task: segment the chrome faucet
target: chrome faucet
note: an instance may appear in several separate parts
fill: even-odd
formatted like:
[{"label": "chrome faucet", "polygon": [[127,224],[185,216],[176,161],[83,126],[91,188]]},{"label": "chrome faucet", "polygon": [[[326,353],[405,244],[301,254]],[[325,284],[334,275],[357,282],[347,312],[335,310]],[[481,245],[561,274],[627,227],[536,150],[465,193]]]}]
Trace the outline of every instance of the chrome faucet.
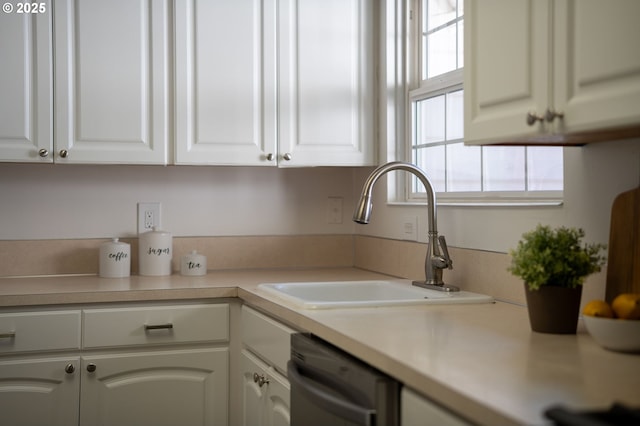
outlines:
[{"label": "chrome faucet", "polygon": [[452,261],[450,257],[444,236],[438,236],[436,216],[436,197],[432,185],[424,171],[411,163],[401,162],[391,162],[380,166],[371,173],[366,180],[360,198],[353,215],[353,220],[358,223],[365,224],[369,223],[372,209],[372,193],[374,185],[381,176],[393,170],[402,170],[414,174],[423,184],[426,190],[428,198],[428,237],[427,252],[425,262],[425,282],[414,281],[413,285],[431,289],[435,289],[448,292],[459,291],[459,287],[444,284],[442,279],[443,269],[452,269]]}]

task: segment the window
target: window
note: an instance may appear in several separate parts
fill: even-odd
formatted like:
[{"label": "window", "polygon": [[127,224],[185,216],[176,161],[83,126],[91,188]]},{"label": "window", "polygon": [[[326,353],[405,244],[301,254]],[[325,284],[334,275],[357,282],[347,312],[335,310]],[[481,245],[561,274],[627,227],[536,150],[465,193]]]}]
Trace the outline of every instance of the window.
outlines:
[{"label": "window", "polygon": [[[408,61],[409,73],[409,124],[411,143],[406,156],[427,173],[438,194],[439,203],[556,203],[561,200],[563,185],[563,152],[561,147],[465,146],[463,130],[463,47],[464,17],[463,0],[415,0],[409,23],[410,32]],[[415,178],[409,177],[411,182],[407,191],[408,200],[420,200],[425,198],[424,186]]]}]

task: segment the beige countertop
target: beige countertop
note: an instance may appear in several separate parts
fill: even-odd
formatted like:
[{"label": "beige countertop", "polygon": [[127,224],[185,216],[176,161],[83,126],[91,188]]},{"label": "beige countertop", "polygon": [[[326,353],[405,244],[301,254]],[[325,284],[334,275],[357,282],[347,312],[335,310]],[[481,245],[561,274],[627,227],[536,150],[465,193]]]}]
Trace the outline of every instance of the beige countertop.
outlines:
[{"label": "beige countertop", "polygon": [[531,332],[525,308],[505,303],[474,305],[457,305],[311,310],[300,310],[255,288],[261,282],[356,280],[389,278],[382,275],[351,268],[334,269],[230,272],[214,272],[202,277],[144,277],[134,276],[123,279],[106,279],[92,276],[0,278],[0,308],[90,303],[239,297],[246,303],[273,315],[297,328],[314,333],[401,381],[406,385],[481,424],[539,424],[544,422],[542,411],[553,404],[563,404],[572,409],[606,409],[614,402],[640,407],[640,355],[611,352],[599,347],[584,330],[581,323],[577,335],[550,335]]}]

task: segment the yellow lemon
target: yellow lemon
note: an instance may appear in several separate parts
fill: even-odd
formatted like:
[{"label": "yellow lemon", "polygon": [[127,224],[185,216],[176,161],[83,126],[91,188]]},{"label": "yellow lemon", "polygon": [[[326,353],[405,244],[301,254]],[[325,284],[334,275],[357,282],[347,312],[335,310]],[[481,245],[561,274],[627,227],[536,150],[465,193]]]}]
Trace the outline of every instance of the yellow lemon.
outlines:
[{"label": "yellow lemon", "polygon": [[585,315],[598,317],[613,318],[614,314],[612,309],[606,301],[602,300],[592,300],[585,305],[582,312]]},{"label": "yellow lemon", "polygon": [[622,319],[632,319],[636,320],[640,319],[640,294],[636,293],[624,293],[617,296],[613,301],[611,306],[616,316]]}]

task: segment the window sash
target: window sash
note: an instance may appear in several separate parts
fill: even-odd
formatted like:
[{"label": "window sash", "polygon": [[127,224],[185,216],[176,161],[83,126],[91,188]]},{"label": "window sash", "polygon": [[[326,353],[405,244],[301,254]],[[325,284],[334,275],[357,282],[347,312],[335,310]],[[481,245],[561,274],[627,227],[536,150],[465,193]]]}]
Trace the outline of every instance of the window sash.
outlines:
[{"label": "window sash", "polygon": [[[407,51],[408,80],[406,129],[408,138],[405,143],[404,151],[405,158],[414,160],[414,153],[424,146],[446,145],[459,143],[462,139],[454,139],[431,143],[414,145],[416,138],[416,103],[434,97],[459,90],[464,90],[463,83],[463,67],[425,80],[421,77],[427,73],[423,69],[426,63],[423,47],[426,32],[421,29],[421,21],[423,17],[421,0],[416,0],[414,10],[408,26],[409,33]],[[443,205],[465,205],[469,206],[490,205],[558,205],[562,203],[563,191],[491,191],[483,190],[476,192],[463,191],[451,192],[437,192],[438,204]],[[405,179],[399,179],[398,195],[403,194],[405,203],[426,203],[426,194],[423,187],[412,175],[406,174]],[[440,25],[430,31],[464,21],[464,15]],[[484,182],[484,170],[481,170],[481,190]],[[529,178],[525,175],[525,186]],[[482,168],[484,161],[481,156]],[[425,170],[428,176],[430,170]]]}]

